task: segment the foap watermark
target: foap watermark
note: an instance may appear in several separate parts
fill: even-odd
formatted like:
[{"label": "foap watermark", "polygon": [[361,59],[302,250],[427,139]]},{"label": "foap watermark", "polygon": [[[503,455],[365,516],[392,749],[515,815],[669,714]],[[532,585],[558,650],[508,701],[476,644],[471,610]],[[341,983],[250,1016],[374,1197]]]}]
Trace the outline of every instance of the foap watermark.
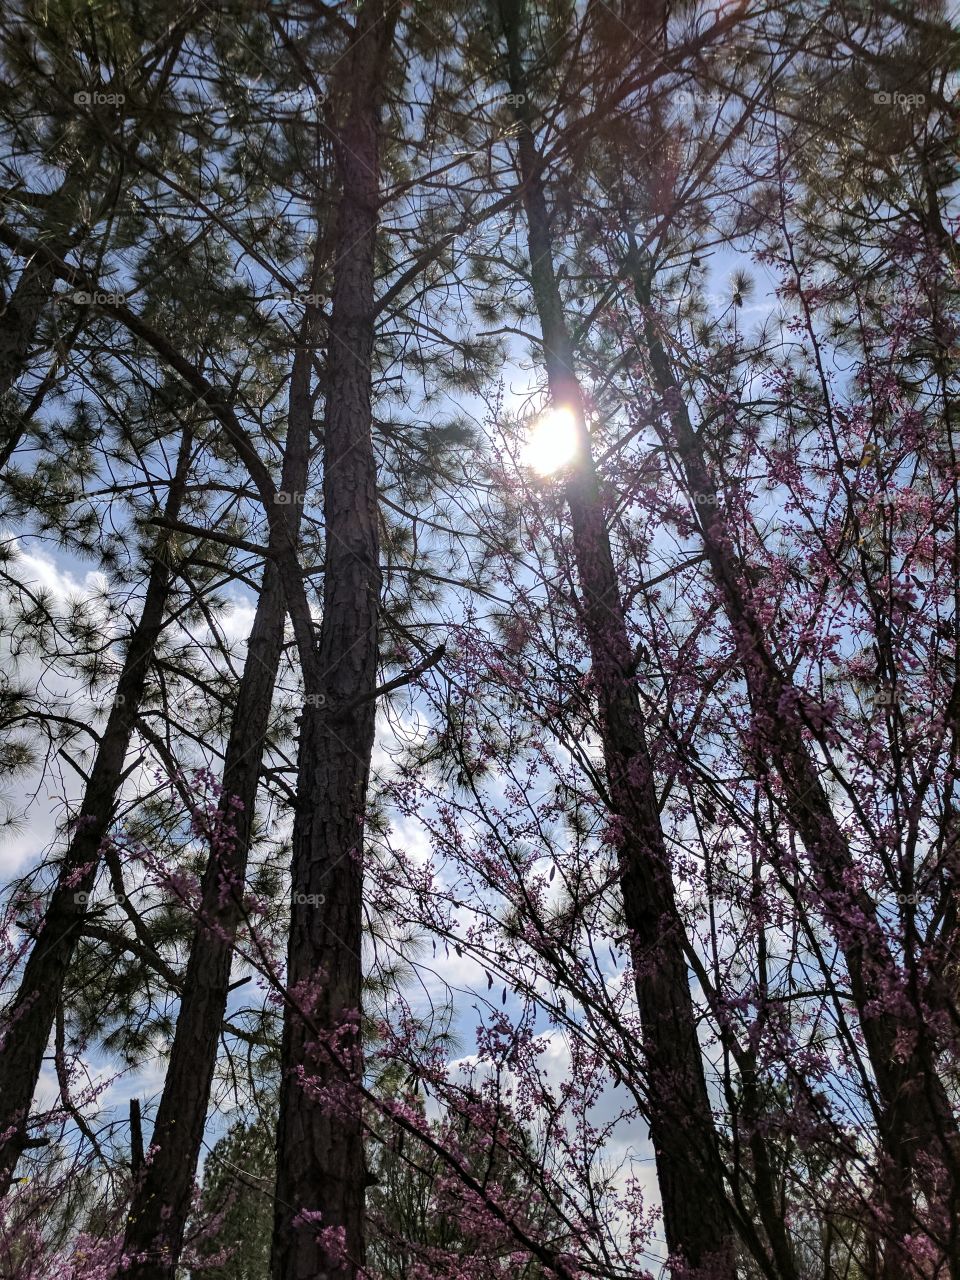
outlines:
[{"label": "foap watermark", "polygon": [[684,107],[695,110],[699,108],[705,110],[718,110],[722,108],[726,100],[725,95],[719,92],[692,92],[684,90],[677,92],[674,96],[674,102],[679,107]]},{"label": "foap watermark", "polygon": [[73,896],[74,905],[83,906],[94,905],[98,907],[122,906],[130,900],[127,895],[119,895],[100,898],[94,903],[93,898],[93,893],[88,891],[76,891]]},{"label": "foap watermark", "polygon": [[900,511],[907,512],[921,510],[930,499],[929,495],[911,488],[906,488],[895,492],[882,494],[878,499],[878,506],[893,511]]},{"label": "foap watermark", "polygon": [[883,687],[871,699],[872,707],[879,709],[890,709],[899,707],[900,703],[900,695],[896,690],[888,687]]},{"label": "foap watermark", "polygon": [[281,293],[270,295],[270,297],[294,305],[305,305],[322,306],[327,300],[323,293],[286,291]]},{"label": "foap watermark", "polygon": [[50,709],[57,714],[86,717],[92,716],[96,717],[108,714],[113,710],[124,705],[124,695],[117,695],[111,698],[109,694],[98,695],[89,693],[60,693],[53,698]]},{"label": "foap watermark", "polygon": [[123,105],[126,100],[125,94],[112,92],[108,93],[98,90],[85,90],[74,93],[73,98],[75,105],[82,106],[99,106],[103,105],[116,106]]},{"label": "foap watermark", "polygon": [[898,91],[874,91],[873,96],[874,104],[895,107],[906,113],[915,107],[923,105],[926,100],[926,95],[922,93],[908,94]]},{"label": "foap watermark", "polygon": [[61,485],[49,485],[44,488],[43,495],[45,499],[54,502],[66,503],[74,500],[82,495],[82,491],[73,486]]},{"label": "foap watermark", "polygon": [[285,491],[278,491],[274,496],[274,504],[279,505],[303,505],[305,501],[305,495],[297,493],[292,494]]},{"label": "foap watermark", "polygon": [[328,102],[327,96],[323,91],[307,87],[303,87],[294,90],[280,91],[272,95],[270,102],[271,107],[285,113],[295,115],[301,112],[317,112]]},{"label": "foap watermark", "polygon": [[491,92],[487,86],[478,86],[473,89],[471,96],[475,105],[479,107],[495,107],[503,105],[516,106],[525,104],[528,100],[524,93],[502,93],[497,91]]},{"label": "foap watermark", "polygon": [[92,291],[78,290],[68,295],[68,300],[79,306],[104,305],[123,305],[127,300],[127,295],[121,292],[105,291]]},{"label": "foap watermark", "polygon": [[292,902],[298,906],[312,906],[317,907],[325,904],[326,900],[325,895],[321,894],[309,894],[302,892],[294,892],[292,895]]},{"label": "foap watermark", "polygon": [[[57,694],[52,704],[52,710],[61,715],[102,717],[123,707],[129,702],[125,695],[118,693],[112,696],[106,692],[101,695],[87,692]],[[169,692],[167,704],[175,707],[178,713],[183,714],[189,711],[208,711],[211,705],[210,695],[188,692]],[[152,711],[159,704],[153,699],[148,705],[131,700],[131,706],[141,705]]]},{"label": "foap watermark", "polygon": [[280,291],[272,292],[261,295],[256,295],[256,305],[266,314],[270,314],[273,310],[278,308],[285,311],[292,308],[323,308],[329,301],[328,295],[319,292],[285,289]]}]

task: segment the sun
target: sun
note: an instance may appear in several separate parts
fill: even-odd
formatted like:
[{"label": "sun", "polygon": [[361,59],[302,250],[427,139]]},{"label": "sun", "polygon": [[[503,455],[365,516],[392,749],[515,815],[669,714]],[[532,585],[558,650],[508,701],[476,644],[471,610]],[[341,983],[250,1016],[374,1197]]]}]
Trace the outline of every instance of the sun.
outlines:
[{"label": "sun", "polygon": [[548,409],[537,416],[531,427],[521,454],[522,463],[542,476],[549,476],[575,460],[579,452],[579,435],[576,415],[570,407],[560,406]]}]

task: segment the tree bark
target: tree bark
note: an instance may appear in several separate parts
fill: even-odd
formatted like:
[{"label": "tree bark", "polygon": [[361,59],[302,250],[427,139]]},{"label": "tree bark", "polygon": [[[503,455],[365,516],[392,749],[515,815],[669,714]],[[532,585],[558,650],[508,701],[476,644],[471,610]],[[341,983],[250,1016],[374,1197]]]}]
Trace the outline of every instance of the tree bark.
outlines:
[{"label": "tree bark", "polygon": [[293,837],[292,900],[287,975],[289,998],[284,1020],[272,1272],[274,1280],[352,1280],[363,1261],[365,1167],[359,1094],[350,1087],[362,1071],[359,1033],[363,820],[374,731],[380,597],[377,479],[371,432],[371,365],[374,341],[374,269],[379,197],[379,116],[397,7],[382,0],[366,0],[345,63],[345,118],[334,145],[342,186],[337,215],[336,254],[329,339],[329,383],[324,458],[325,573],[318,661],[310,666],[299,748],[297,800]]},{"label": "tree bark", "polygon": [[[167,544],[170,534],[163,533],[157,541],[140,618],[131,635],[111,709],[96,755],[74,830],[44,918],[29,954],[16,996],[4,1012],[2,1047],[0,1051],[0,1196],[7,1194],[15,1167],[26,1141],[29,1111],[62,990],[86,912],[86,900],[97,878],[102,843],[109,830],[148,671],[164,620],[172,576]],[[179,514],[187,478],[192,442],[191,432],[185,430],[165,507],[165,519],[174,520]]]},{"label": "tree bark", "polygon": [[[0,396],[5,395],[23,370],[36,330],[40,315],[52,295],[55,273],[46,260],[26,262],[0,319]],[[59,244],[54,250],[61,254],[65,251],[65,246]]]},{"label": "tree bark", "polygon": [[[843,955],[881,1107],[878,1128],[888,1155],[895,1167],[896,1202],[902,1207],[904,1170],[913,1166],[917,1152],[940,1152],[945,1162],[956,1171],[958,1129],[953,1110],[927,1044],[925,1054],[916,1049],[902,1061],[896,1051],[900,1017],[882,1010],[884,1001],[901,980],[870,895],[858,883],[857,869],[845,835],[836,819],[804,737],[800,699],[792,681],[778,667],[767,645],[764,630],[740,587],[738,567],[714,483],[670,360],[652,321],[649,280],[644,264],[632,256],[629,266],[637,300],[644,309],[646,345],[655,387],[669,404],[676,453],[698,512],[712,513],[699,521],[707,559],[732,629],[754,711],[753,725],[762,741],[762,751],[780,776],[787,815],[806,848],[820,892],[824,916]],[[852,928],[851,919],[863,922]],[[923,1029],[918,1010],[917,1027]]]},{"label": "tree bark", "polygon": [[[16,284],[0,316],[0,397],[4,396],[23,371],[42,311],[51,299],[56,273],[47,257],[32,257],[25,262]],[[62,218],[50,216],[39,237],[48,241],[53,252],[59,256],[67,252],[71,242],[69,231]],[[83,190],[84,180],[75,173],[66,178],[51,200],[54,213],[58,208],[73,209]]]},{"label": "tree bark", "polygon": [[[51,302],[57,272],[48,255],[37,255],[26,260],[12,293],[0,315],[0,404],[25,369],[43,311]],[[86,165],[81,172],[71,172],[51,199],[52,211],[40,235],[55,256],[61,257],[68,251],[74,239],[71,228],[78,200],[87,192],[92,165]],[[11,409],[4,417],[0,442],[0,470],[4,469],[23,438],[23,419]],[[104,200],[104,206],[116,196],[118,185],[114,184]],[[58,218],[54,215],[58,209],[66,210],[66,216]]]},{"label": "tree bark", "polygon": [[650,1128],[662,1200],[665,1233],[670,1252],[692,1267],[732,1266],[733,1248],[730,1217],[689,986],[683,926],[677,909],[623,608],[570,340],[554,270],[551,232],[520,50],[523,0],[500,0],[500,13],[507,46],[508,82],[517,100],[518,148],[534,298],[540,319],[549,389],[553,404],[574,412],[580,448],[566,487],[583,614],[600,714],[605,766],[614,813],[619,822],[617,852],[625,921],[630,932],[635,983],[648,1073]]},{"label": "tree bark", "polygon": [[124,1254],[137,1259],[117,1273],[140,1280],[173,1280],[183,1243],[227,1002],[236,932],[242,918],[242,901],[261,770],[276,678],[282,652],[286,611],[276,556],[282,550],[281,539],[295,545],[309,467],[311,422],[310,363],[316,328],[316,310],[310,307],[294,360],[289,395],[287,444],[282,468],[281,491],[293,500],[285,505],[288,527],[271,527],[264,573],[225,754],[218,818],[236,833],[222,841],[213,841],[201,888],[201,907],[191,946],[167,1072],[151,1140],[153,1154],[132,1199],[125,1235]]}]

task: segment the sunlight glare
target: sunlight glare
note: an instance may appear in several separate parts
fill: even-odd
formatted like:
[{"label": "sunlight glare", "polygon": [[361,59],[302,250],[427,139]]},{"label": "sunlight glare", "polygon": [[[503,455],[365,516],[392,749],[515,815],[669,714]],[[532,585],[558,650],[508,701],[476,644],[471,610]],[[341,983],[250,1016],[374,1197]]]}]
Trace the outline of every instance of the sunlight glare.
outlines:
[{"label": "sunlight glare", "polygon": [[578,451],[578,437],[576,417],[572,409],[564,406],[547,409],[534,420],[521,456],[523,464],[543,476],[549,476],[574,460]]}]

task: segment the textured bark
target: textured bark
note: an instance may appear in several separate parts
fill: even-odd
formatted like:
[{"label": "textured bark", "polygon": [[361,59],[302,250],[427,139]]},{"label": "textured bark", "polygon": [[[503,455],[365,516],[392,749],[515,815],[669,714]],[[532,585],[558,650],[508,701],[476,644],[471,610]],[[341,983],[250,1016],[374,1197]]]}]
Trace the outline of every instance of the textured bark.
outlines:
[{"label": "textured bark", "polygon": [[[174,1040],[151,1141],[154,1153],[130,1205],[123,1252],[139,1259],[121,1272],[138,1280],[173,1280],[183,1242],[227,1002],[235,936],[242,917],[242,896],[272,699],[283,646],[285,611],[280,575],[274,559],[267,560],[225,752],[220,813],[237,834],[225,845],[212,849],[202,882],[201,916],[195,929],[182,990]],[[295,500],[285,505],[289,533],[274,525],[268,544],[277,553],[281,536],[296,540],[308,472],[311,424],[310,351],[306,332],[295,356],[289,395],[288,434],[280,489]]]},{"label": "textured bark", "polygon": [[334,143],[342,187],[337,216],[336,257],[329,339],[329,381],[324,460],[325,574],[319,652],[302,718],[293,845],[291,922],[287,978],[292,997],[284,1019],[272,1273],[275,1280],[348,1280],[362,1263],[365,1168],[359,1098],[349,1084],[361,1071],[359,1035],[363,817],[374,732],[380,590],[376,465],[371,436],[371,367],[374,333],[374,261],[379,199],[379,109],[397,6],[366,0],[345,63],[346,115]]},{"label": "textured bark", "polygon": [[[0,403],[26,369],[43,310],[50,304],[57,273],[47,255],[36,255],[26,261],[12,293],[0,315]],[[50,197],[52,214],[41,234],[55,255],[61,256],[67,252],[72,242],[70,227],[77,202],[86,191],[88,181],[86,170],[82,176],[74,174],[66,179],[54,196]],[[4,415],[0,440],[0,471],[4,468],[21,441],[23,433],[22,418],[11,411]],[[56,210],[66,210],[66,217],[56,217]]]},{"label": "textured bark", "polygon": [[[0,403],[25,369],[42,312],[52,296],[55,274],[48,261],[32,260],[25,265],[12,294],[0,319]],[[0,442],[0,470],[4,469],[23,438],[24,416],[10,408],[3,416],[2,438]]]},{"label": "textured bark", "polygon": [[662,1200],[665,1232],[670,1251],[694,1266],[725,1265],[732,1256],[732,1236],[715,1130],[707,1093],[684,952],[685,945],[662,828],[626,624],[572,350],[553,265],[553,248],[520,51],[523,0],[501,0],[500,9],[507,50],[510,91],[518,97],[518,147],[534,297],[541,325],[551,401],[573,410],[579,430],[579,453],[566,488],[583,613],[601,719],[604,758],[611,800],[620,828],[617,850],[625,920],[631,936],[635,981],[648,1073],[650,1127]]},{"label": "textured bark", "polygon": [[[782,707],[798,708],[795,685],[778,667],[767,645],[764,630],[742,591],[736,558],[716,496],[716,490],[671,364],[650,317],[649,281],[643,263],[632,261],[631,270],[636,296],[646,312],[645,337],[654,384],[671,405],[670,416],[678,457],[697,510],[715,513],[700,523],[707,560],[737,642],[742,667],[755,711],[754,726],[762,738],[764,754],[781,779],[787,816],[803,842],[822,893],[822,909],[844,956],[853,997],[881,1105],[878,1125],[885,1148],[897,1171],[890,1181],[899,1188],[895,1201],[902,1206],[904,1171],[914,1163],[915,1152],[938,1153],[955,1169],[958,1131],[952,1108],[932,1058],[931,1046],[900,1061],[895,1049],[902,1020],[882,1010],[886,984],[898,967],[886,944],[874,903],[857,881],[856,867],[848,843],[835,816],[804,737],[799,713],[785,714]],[[859,916],[865,927],[853,931],[848,921]]]},{"label": "textured bark", "polygon": [[[164,534],[158,540],[147,584],[141,616],[129,640],[112,707],[98,747],[77,820],[53,893],[26,963],[17,994],[3,1014],[4,1041],[0,1055],[0,1134],[11,1134],[0,1146],[0,1195],[5,1195],[27,1136],[27,1118],[59,1001],[85,915],[85,897],[92,889],[99,869],[101,845],[110,827],[133,730],[155,647],[164,621],[172,574]],[[179,515],[187,475],[191,445],[189,432],[183,434],[176,472],[169,489],[164,514],[171,521]]]},{"label": "textured bark", "polygon": [[[4,395],[23,371],[34,337],[41,312],[50,300],[56,275],[47,261],[32,261],[25,264],[0,319],[0,396]],[[60,247],[56,251],[62,253],[64,249]]]}]

